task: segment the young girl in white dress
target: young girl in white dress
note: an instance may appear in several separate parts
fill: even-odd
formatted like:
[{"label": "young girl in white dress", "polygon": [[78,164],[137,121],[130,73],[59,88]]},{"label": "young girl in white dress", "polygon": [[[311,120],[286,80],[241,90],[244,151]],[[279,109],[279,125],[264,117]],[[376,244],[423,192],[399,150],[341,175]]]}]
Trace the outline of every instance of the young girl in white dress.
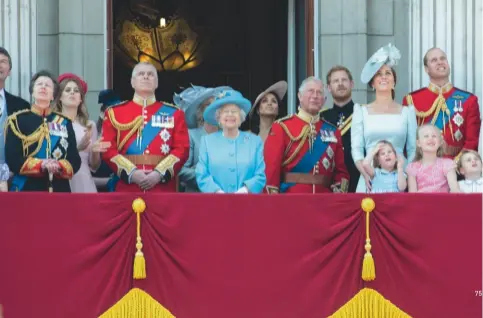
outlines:
[{"label": "young girl in white dress", "polygon": [[482,159],[479,153],[473,150],[463,150],[462,154],[458,161],[457,170],[465,179],[458,182],[461,193],[483,193],[483,184],[482,163]]},{"label": "young girl in white dress", "polygon": [[406,188],[407,184],[406,176],[404,172],[404,159],[402,155],[397,155],[396,151],[391,143],[385,140],[382,140],[376,144],[372,153],[369,154],[364,160],[363,164],[366,171],[371,178],[371,193],[403,192]]}]

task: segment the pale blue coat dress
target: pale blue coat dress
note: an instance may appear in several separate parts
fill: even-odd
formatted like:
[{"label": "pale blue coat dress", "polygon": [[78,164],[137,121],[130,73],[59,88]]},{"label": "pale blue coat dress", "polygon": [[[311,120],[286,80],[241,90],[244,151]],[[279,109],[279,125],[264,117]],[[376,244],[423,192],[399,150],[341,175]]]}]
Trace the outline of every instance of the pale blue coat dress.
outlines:
[{"label": "pale blue coat dress", "polygon": [[202,137],[199,153],[199,159],[196,169],[196,178],[200,191],[204,193],[215,193],[221,190],[226,193],[234,193],[245,185],[250,193],[261,193],[266,183],[265,166],[263,154],[263,143],[260,137],[248,132],[244,132],[240,131],[238,137],[234,139],[230,139],[223,136],[223,132],[219,131]]},{"label": "pale blue coat dress", "polygon": [[[413,105],[407,106],[403,106],[400,114],[371,114],[365,105],[354,104],[354,109],[351,130],[351,151],[354,162],[364,159],[367,154],[371,152],[377,143],[382,140],[390,141],[398,154],[403,154],[406,149],[407,157],[405,161],[405,166],[414,159],[416,148],[416,137],[417,125],[415,109]],[[365,193],[366,189],[364,178],[361,174],[357,185],[356,192]]]},{"label": "pale blue coat dress", "polygon": [[199,150],[201,142],[201,138],[207,134],[206,129],[202,126],[197,128],[188,130],[190,139],[190,146],[189,157],[179,173],[179,177],[181,186],[183,187],[185,192],[200,192],[196,181],[196,175],[195,171],[199,156]]}]

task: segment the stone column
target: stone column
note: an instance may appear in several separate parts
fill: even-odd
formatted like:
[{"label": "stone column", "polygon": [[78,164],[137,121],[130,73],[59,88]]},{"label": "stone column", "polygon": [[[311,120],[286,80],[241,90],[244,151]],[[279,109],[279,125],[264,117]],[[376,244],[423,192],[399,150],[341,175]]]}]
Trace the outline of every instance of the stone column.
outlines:
[{"label": "stone column", "polygon": [[36,39],[37,29],[36,0],[4,0],[3,5],[0,9],[0,38],[0,44],[9,51],[12,59],[12,69],[10,77],[6,84],[6,90],[15,95],[18,95],[29,101],[30,97],[28,90],[30,79],[37,68],[37,37]]},{"label": "stone column", "polygon": [[410,49],[412,76],[410,80],[410,87],[412,91],[428,84],[429,79],[424,70],[423,57],[427,50],[435,46],[446,51],[451,68],[451,80],[455,86],[469,91],[476,94],[479,98],[481,108],[483,95],[483,27],[482,23],[483,15],[483,0],[469,0],[465,1],[447,0],[410,0]]}]

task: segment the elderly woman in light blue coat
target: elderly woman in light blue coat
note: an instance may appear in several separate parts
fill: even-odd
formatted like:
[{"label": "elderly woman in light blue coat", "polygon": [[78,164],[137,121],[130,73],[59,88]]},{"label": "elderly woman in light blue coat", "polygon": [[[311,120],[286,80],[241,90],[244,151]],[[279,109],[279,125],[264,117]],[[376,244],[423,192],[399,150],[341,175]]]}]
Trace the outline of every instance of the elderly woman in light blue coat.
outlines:
[{"label": "elderly woman in light blue coat", "polygon": [[261,138],[249,132],[243,132],[238,129],[251,108],[251,103],[237,91],[228,89],[222,91],[215,95],[215,100],[205,110],[203,116],[205,121],[213,125],[219,125],[222,130],[202,137],[199,153],[199,159],[196,169],[196,179],[201,192],[208,193],[261,193],[266,183],[265,166],[263,155],[263,143]]}]

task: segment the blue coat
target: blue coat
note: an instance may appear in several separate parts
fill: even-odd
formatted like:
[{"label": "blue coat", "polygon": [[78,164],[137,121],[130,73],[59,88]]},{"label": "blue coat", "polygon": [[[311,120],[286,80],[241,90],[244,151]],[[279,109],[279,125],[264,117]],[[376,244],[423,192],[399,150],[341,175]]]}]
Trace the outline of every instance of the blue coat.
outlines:
[{"label": "blue coat", "polygon": [[227,193],[234,193],[245,185],[250,193],[261,193],[266,183],[265,166],[263,154],[263,143],[260,137],[248,132],[244,132],[240,131],[239,136],[235,139],[225,138],[220,131],[202,137],[199,153],[199,159],[196,169],[196,179],[201,192],[208,193],[214,193],[221,190]]}]

